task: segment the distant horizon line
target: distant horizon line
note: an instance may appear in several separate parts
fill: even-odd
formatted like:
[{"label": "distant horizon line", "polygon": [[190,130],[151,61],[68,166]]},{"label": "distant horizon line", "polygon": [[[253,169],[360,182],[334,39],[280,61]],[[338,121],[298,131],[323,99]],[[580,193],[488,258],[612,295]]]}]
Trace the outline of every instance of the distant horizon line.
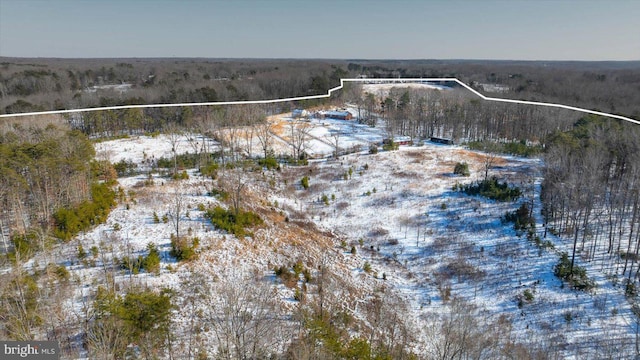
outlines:
[{"label": "distant horizon line", "polygon": [[340,78],[340,85],[329,89],[327,94],[305,96],[276,99],[250,100],[244,101],[207,102],[193,103],[177,103],[155,104],[125,105],[61,110],[34,112],[11,114],[1,114],[0,118],[18,117],[44,115],[63,114],[79,112],[85,112],[128,109],[145,108],[186,107],[201,106],[214,106],[237,105],[262,104],[276,103],[316,99],[329,98],[333,92],[343,89],[345,82],[423,82],[455,82],[482,99],[486,101],[492,101],[559,108],[608,117],[626,121],[640,125],[640,120],[633,119],[625,116],[556,103],[540,102],[523,100],[489,97],[482,94],[465,83],[455,78]]},{"label": "distant horizon line", "polygon": [[116,57],[68,57],[46,56],[14,56],[0,55],[0,59],[43,60],[103,60],[134,59],[139,60],[144,59],[155,60],[198,59],[231,60],[297,60],[338,61],[456,61],[467,62],[471,61],[492,62],[544,62],[567,63],[627,63],[640,62],[640,59],[614,60],[616,59],[598,60],[572,59],[503,59],[469,58],[347,58],[302,57],[218,57],[196,56],[138,56]]}]

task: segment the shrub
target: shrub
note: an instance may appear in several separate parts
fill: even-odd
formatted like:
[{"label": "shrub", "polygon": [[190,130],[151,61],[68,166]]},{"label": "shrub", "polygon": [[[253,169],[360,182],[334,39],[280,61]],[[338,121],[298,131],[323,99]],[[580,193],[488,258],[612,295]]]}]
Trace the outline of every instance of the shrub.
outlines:
[{"label": "shrub", "polygon": [[494,176],[492,178],[476,182],[475,184],[461,185],[458,186],[458,191],[464,192],[465,194],[473,196],[478,195],[486,197],[493,200],[504,202],[509,201],[513,201],[520,197],[521,193],[520,189],[516,187],[510,188],[507,183],[500,183]]},{"label": "shrub", "polygon": [[309,188],[309,178],[308,176],[304,176],[301,180],[301,185],[305,190]]},{"label": "shrub", "polygon": [[196,255],[196,249],[199,245],[199,239],[196,237],[190,240],[184,236],[179,239],[173,234],[171,236],[171,248],[170,255],[174,257],[179,261],[188,261],[194,259]]},{"label": "shrub", "polygon": [[474,141],[466,144],[469,149],[485,151],[489,149],[495,152],[515,155],[527,157],[535,156],[543,151],[542,145],[527,145],[525,139],[517,142],[497,143],[489,141]]},{"label": "shrub", "polygon": [[447,303],[451,298],[451,286],[447,285],[445,286],[438,285],[438,290],[443,303]]},{"label": "shrub", "polygon": [[631,281],[628,279],[626,279],[625,282],[625,295],[630,298],[636,297],[638,295],[638,291],[636,286],[633,281]]},{"label": "shrub", "polygon": [[91,247],[90,250],[93,258],[96,258],[98,256],[99,252],[99,251],[98,247],[94,245],[94,246]]},{"label": "shrub", "polygon": [[215,188],[208,192],[209,197],[210,196],[212,196],[217,198],[222,201],[227,201],[229,198],[229,193],[223,190]]},{"label": "shrub", "polygon": [[149,253],[144,259],[142,263],[142,268],[149,272],[158,273],[160,268],[160,254],[158,249],[156,245],[150,242],[147,246]]},{"label": "shrub", "polygon": [[541,145],[527,145],[525,141],[518,142],[511,142],[503,144],[503,148],[502,152],[509,154],[527,157],[531,157],[537,155],[542,152],[543,149]]},{"label": "shrub", "polygon": [[368,273],[370,273],[372,271],[371,264],[367,261],[366,260],[363,266],[363,270]]},{"label": "shrub", "polygon": [[523,295],[524,299],[528,302],[532,302],[534,300],[534,296],[532,292],[528,289],[526,289],[525,291],[524,289]]},{"label": "shrub", "polygon": [[296,276],[297,276],[303,272],[305,268],[302,262],[300,260],[296,262],[293,267],[293,270]]},{"label": "shrub", "polygon": [[104,182],[99,184],[93,184],[91,188],[91,201],[87,200],[83,201],[75,207],[67,207],[59,209],[54,212],[53,216],[55,224],[54,235],[64,240],[69,240],[79,232],[87,230],[91,227],[105,222],[113,206],[115,206],[116,193]]},{"label": "shrub", "polygon": [[378,146],[375,144],[371,144],[369,148],[369,154],[377,154],[378,152]]},{"label": "shrub", "polygon": [[60,280],[64,281],[69,280],[70,275],[68,269],[63,265],[59,265],[55,267],[55,271],[56,277]]},{"label": "shrub", "polygon": [[117,179],[118,175],[117,171],[111,163],[105,160],[101,161],[94,160],[90,162],[91,173],[93,178],[110,183],[114,182]]},{"label": "shrub", "polygon": [[[555,247],[551,241],[550,240],[546,240],[544,241],[540,241],[540,248],[545,249],[549,249],[553,250]],[[536,236],[536,240],[538,240],[541,238],[537,237]]]},{"label": "shrub", "polygon": [[321,200],[327,207],[329,204],[329,197],[325,194],[323,194],[321,198]]},{"label": "shrub", "polygon": [[531,211],[526,203],[520,206],[516,211],[509,213],[505,214],[504,220],[507,222],[513,222],[515,230],[522,231],[535,228],[535,219],[530,215]]},{"label": "shrub", "polygon": [[142,266],[144,260],[142,256],[137,256],[139,257],[123,257],[120,261],[120,268],[124,270],[129,270],[132,274],[137,275],[142,268],[143,264]]},{"label": "shrub", "polygon": [[149,172],[146,179],[145,180],[143,184],[145,186],[153,186],[154,184],[153,176],[151,172]]},{"label": "shrub", "polygon": [[465,162],[459,162],[455,165],[453,173],[456,174],[464,176],[470,176],[470,173],[468,164]]},{"label": "shrub", "polygon": [[304,279],[305,282],[308,283],[312,281],[313,279],[310,270],[305,268],[302,272]]},{"label": "shrub", "polygon": [[386,151],[390,151],[397,150],[399,149],[399,145],[392,140],[388,139],[390,140],[386,140],[383,144],[383,150]]},{"label": "shrub", "polygon": [[301,158],[297,159],[292,157],[286,157],[283,159],[287,165],[294,166],[304,166],[308,165],[308,159],[304,156],[306,155],[301,155]]},{"label": "shrub", "polygon": [[[181,169],[195,168],[198,162],[199,155],[188,153],[183,154],[176,155],[175,162],[178,168]],[[174,168],[174,158],[166,158],[162,157],[157,160],[157,167],[162,168],[170,169]]]},{"label": "shrub", "polygon": [[571,323],[571,322],[573,319],[573,315],[570,311],[566,311],[563,315],[564,318],[567,323]]},{"label": "shrub", "polygon": [[122,159],[122,160],[114,164],[113,163],[113,167],[116,171],[118,177],[130,176],[135,174],[137,169],[137,165],[132,161],[124,159]]},{"label": "shrub", "polygon": [[277,277],[280,277],[283,273],[288,272],[289,272],[288,268],[286,266],[282,265],[282,266],[274,268],[274,272]]},{"label": "shrub", "polygon": [[276,267],[274,270],[275,275],[279,278],[280,278],[284,285],[290,288],[294,287],[298,280],[297,275],[290,271],[288,267],[287,267],[283,265],[279,267]]},{"label": "shrub", "polygon": [[70,276],[70,274],[67,268],[63,265],[57,265],[53,263],[49,263],[46,268],[48,274],[54,276],[57,280],[61,281],[65,281],[69,280]]},{"label": "shrub", "polygon": [[263,224],[262,219],[255,213],[248,211],[237,210],[237,215],[234,211],[227,210],[217,205],[215,208],[207,210],[204,215],[207,218],[218,228],[234,235],[239,238],[250,234],[246,232],[246,228]]},{"label": "shrub", "polygon": [[83,260],[86,256],[87,254],[82,245],[83,244],[79,244],[77,250],[78,255],[78,259]]},{"label": "shrub", "polygon": [[250,160],[244,159],[234,161],[230,161],[224,164],[225,168],[228,169],[233,169],[240,168],[249,171],[257,171],[261,169],[256,163]]},{"label": "shrub", "polygon": [[183,172],[179,172],[173,175],[172,174],[172,179],[177,180],[184,180],[189,179],[189,176],[187,172],[185,171],[181,171]]},{"label": "shrub", "polygon": [[120,296],[109,290],[99,286],[93,305],[95,312],[95,326],[99,327],[103,324],[118,324],[118,330],[126,337],[127,341],[116,341],[112,343],[110,350],[121,355],[116,358],[127,358],[124,354],[127,350],[127,344],[131,343],[144,344],[139,347],[141,358],[154,358],[154,352],[165,347],[170,333],[172,310],[174,306],[172,302],[172,290],[164,289],[158,292],[148,289],[131,289],[125,296]]},{"label": "shrub", "polygon": [[620,254],[619,253],[621,259],[628,259],[634,262],[637,262],[639,259],[640,261],[640,257],[635,254],[636,253],[630,252],[621,251]]},{"label": "shrub", "polygon": [[578,290],[589,290],[595,287],[595,283],[587,277],[585,268],[574,264],[572,273],[571,268],[571,261],[568,257],[567,252],[563,252],[558,262],[554,268],[554,275],[561,279],[570,283],[572,287]]},{"label": "shrub", "polygon": [[280,168],[278,162],[275,157],[271,156],[266,158],[257,160],[259,161],[256,162],[261,166],[268,169],[269,170],[276,169]]},{"label": "shrub", "polygon": [[201,166],[199,170],[200,172],[203,176],[207,176],[213,179],[215,179],[217,175],[217,171],[219,167],[220,166],[216,163],[210,163],[210,164],[203,166]]}]

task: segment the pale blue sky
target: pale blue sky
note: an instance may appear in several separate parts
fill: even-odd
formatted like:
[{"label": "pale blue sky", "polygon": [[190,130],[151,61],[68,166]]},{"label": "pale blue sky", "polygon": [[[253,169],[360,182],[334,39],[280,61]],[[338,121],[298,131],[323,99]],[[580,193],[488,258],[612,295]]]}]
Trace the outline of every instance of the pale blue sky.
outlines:
[{"label": "pale blue sky", "polygon": [[438,59],[586,60],[640,60],[640,0],[586,1],[494,1],[343,0],[316,1],[292,0],[197,1],[189,0],[116,0],[108,1],[86,0],[0,0],[0,56],[45,57],[226,57],[277,58]]}]

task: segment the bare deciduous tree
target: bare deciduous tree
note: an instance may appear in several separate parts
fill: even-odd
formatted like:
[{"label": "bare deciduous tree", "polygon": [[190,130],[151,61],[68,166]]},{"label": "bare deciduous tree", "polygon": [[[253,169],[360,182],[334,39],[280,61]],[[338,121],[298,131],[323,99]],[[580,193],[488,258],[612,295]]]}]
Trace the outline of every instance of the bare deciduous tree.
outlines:
[{"label": "bare deciduous tree", "polygon": [[247,184],[247,180],[245,172],[245,165],[243,164],[233,169],[224,172],[220,177],[218,181],[219,186],[227,192],[231,201],[235,215],[239,214],[243,200],[243,192]]},{"label": "bare deciduous tree", "polygon": [[187,200],[185,195],[185,191],[182,184],[177,184],[175,188],[173,193],[169,210],[169,217],[173,225],[177,239],[180,240],[180,228],[182,219],[185,215],[187,208]]},{"label": "bare deciduous tree", "polygon": [[259,123],[254,124],[255,130],[255,134],[259,142],[265,159],[269,157],[273,152],[272,148],[273,140],[273,124],[266,120]]},{"label": "bare deciduous tree", "polygon": [[173,154],[174,162],[173,176],[177,176],[177,152],[179,141],[182,136],[182,130],[178,126],[171,122],[166,129],[167,136],[167,140],[171,146],[171,150]]},{"label": "bare deciduous tree", "polygon": [[395,359],[401,359],[406,356],[406,352],[413,340],[411,333],[413,333],[402,314],[408,310],[403,302],[397,297],[390,293],[386,293],[381,296],[377,295],[368,301],[366,309],[366,313],[367,319],[370,325],[369,344],[372,353],[375,352],[388,355]]},{"label": "bare deciduous tree", "polygon": [[338,159],[340,155],[340,142],[339,144],[340,139],[340,135],[341,135],[339,130],[336,130],[327,135],[328,140],[329,140],[334,148],[334,155],[335,159]]},{"label": "bare deciduous tree", "polygon": [[223,359],[252,359],[268,357],[275,344],[280,339],[276,336],[280,320],[275,305],[274,293],[268,283],[263,279],[244,275],[231,271],[223,275],[207,288],[206,298],[203,303],[205,323],[210,327],[217,341],[217,357]]},{"label": "bare deciduous tree", "polygon": [[128,343],[128,337],[125,330],[125,326],[121,319],[111,316],[109,316],[92,323],[86,333],[87,348],[91,357],[95,359],[108,360],[118,359],[122,354],[120,353],[121,349],[125,348]]},{"label": "bare deciduous tree", "polygon": [[290,143],[292,147],[292,155],[294,159],[300,159],[304,157],[307,142],[309,138],[309,134],[311,127],[306,123],[302,121],[298,120],[294,120],[289,123],[290,133]]},{"label": "bare deciduous tree", "polygon": [[499,357],[501,347],[511,339],[510,334],[511,328],[510,321],[506,318],[500,318],[494,322],[480,314],[477,308],[459,299],[454,299],[441,319],[432,322],[427,331],[428,341],[426,352],[429,358],[440,359],[462,359],[466,358],[481,359],[491,359]]}]

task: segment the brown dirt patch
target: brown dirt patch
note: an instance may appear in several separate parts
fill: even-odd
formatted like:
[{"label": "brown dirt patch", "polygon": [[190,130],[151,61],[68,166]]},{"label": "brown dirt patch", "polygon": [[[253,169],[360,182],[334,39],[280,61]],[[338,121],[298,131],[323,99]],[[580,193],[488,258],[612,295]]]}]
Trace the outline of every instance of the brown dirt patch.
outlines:
[{"label": "brown dirt patch", "polygon": [[[487,156],[483,154],[477,153],[467,150],[460,149],[455,151],[456,154],[462,157],[465,161],[470,162],[474,162],[483,163],[487,157]],[[493,166],[502,166],[507,164],[507,161],[503,158],[499,156],[496,156],[493,162]]]}]

